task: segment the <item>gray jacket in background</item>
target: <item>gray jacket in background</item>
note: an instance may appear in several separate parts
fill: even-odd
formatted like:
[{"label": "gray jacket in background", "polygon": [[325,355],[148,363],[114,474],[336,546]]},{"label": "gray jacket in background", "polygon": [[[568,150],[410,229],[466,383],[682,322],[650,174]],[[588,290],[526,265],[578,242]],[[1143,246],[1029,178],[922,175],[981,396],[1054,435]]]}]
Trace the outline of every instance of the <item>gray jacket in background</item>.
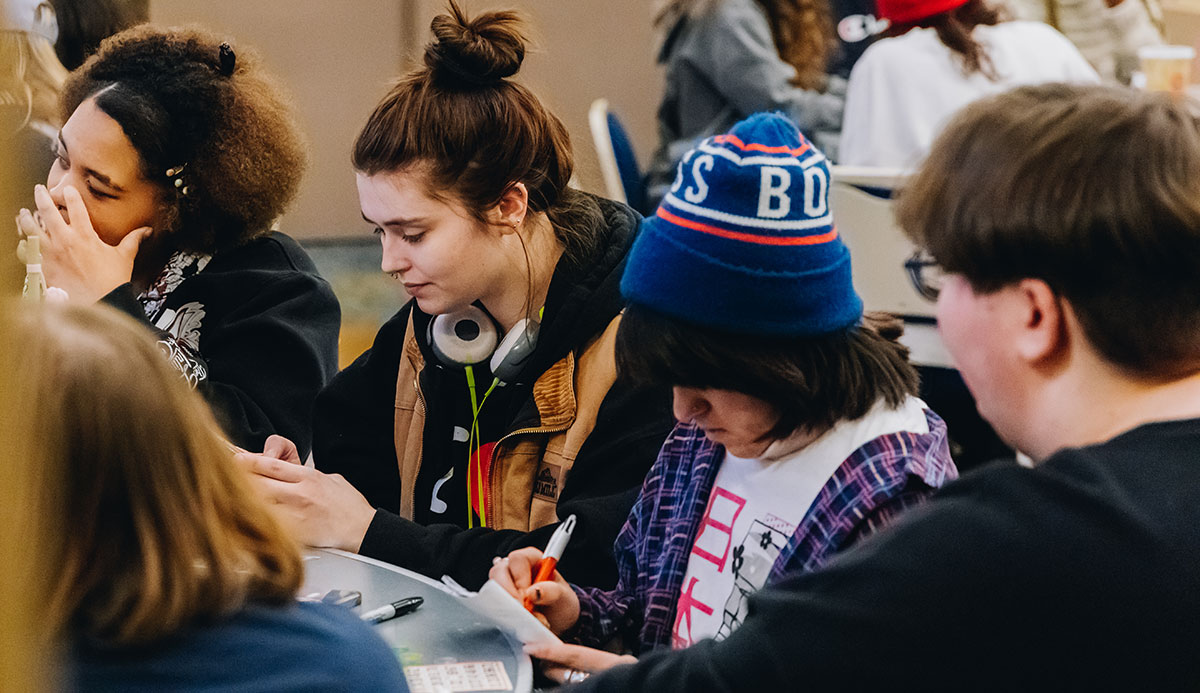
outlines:
[{"label": "gray jacket in background", "polygon": [[834,158],[844,103],[845,80],[832,76],[826,93],[798,88],[791,84],[796,75],[794,68],[778,56],[766,17],[754,0],[721,0],[700,16],[678,18],[665,35],[657,62],[666,66],[666,86],[658,114],[660,147],[653,158],[647,175],[647,199],[652,211],[673,181],[675,162],[701,139],[728,131],[735,123],[756,112],[777,110],[787,114],[830,158]]}]

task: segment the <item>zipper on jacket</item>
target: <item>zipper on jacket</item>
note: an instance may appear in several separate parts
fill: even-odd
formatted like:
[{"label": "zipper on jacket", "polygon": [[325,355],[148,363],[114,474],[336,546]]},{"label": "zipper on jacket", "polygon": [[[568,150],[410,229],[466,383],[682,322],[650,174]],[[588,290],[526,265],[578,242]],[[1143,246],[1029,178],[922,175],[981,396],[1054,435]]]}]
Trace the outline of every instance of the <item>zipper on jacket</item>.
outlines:
[{"label": "zipper on jacket", "polygon": [[[495,479],[497,466],[496,462],[499,458],[498,453],[503,443],[514,436],[522,435],[556,433],[563,432],[570,428],[571,422],[559,427],[540,427],[521,429],[510,432],[499,439],[493,449],[492,462],[488,471],[488,482],[489,486],[486,500],[487,506],[486,510],[489,517],[493,517],[493,509],[497,506],[495,497],[497,485]],[[541,461],[539,458],[539,467]]]}]

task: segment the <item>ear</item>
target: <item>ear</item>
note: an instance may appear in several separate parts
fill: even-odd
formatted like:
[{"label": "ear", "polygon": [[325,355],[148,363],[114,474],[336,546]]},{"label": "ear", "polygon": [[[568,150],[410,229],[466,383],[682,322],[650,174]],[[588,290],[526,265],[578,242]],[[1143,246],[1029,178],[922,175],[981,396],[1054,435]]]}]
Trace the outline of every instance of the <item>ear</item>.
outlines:
[{"label": "ear", "polygon": [[1015,311],[1014,320],[1010,325],[1016,325],[1018,332],[1013,339],[1018,357],[1032,364],[1047,364],[1055,361],[1064,354],[1070,342],[1067,314],[1067,306],[1063,303],[1062,298],[1041,279],[1024,279],[1008,289],[1011,298],[1008,308]]},{"label": "ear", "polygon": [[525,219],[528,212],[528,192],[526,186],[520,182],[515,182],[502,195],[499,202],[488,213],[488,222],[507,229],[511,232],[516,232]]}]

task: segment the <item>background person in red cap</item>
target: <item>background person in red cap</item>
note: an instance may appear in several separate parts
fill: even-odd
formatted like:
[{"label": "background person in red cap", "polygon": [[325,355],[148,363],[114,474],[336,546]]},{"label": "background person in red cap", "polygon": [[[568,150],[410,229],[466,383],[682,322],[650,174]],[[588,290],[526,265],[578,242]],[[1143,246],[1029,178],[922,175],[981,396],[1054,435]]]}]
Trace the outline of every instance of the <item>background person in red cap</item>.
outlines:
[{"label": "background person in red cap", "polygon": [[1038,22],[1004,21],[1004,14],[984,0],[877,0],[878,15],[892,23],[883,38],[868,48],[851,73],[843,128],[840,164],[915,169],[948,119],[961,108],[978,99],[1022,85],[1050,82],[1095,83],[1100,77],[1069,40],[1049,26]]}]

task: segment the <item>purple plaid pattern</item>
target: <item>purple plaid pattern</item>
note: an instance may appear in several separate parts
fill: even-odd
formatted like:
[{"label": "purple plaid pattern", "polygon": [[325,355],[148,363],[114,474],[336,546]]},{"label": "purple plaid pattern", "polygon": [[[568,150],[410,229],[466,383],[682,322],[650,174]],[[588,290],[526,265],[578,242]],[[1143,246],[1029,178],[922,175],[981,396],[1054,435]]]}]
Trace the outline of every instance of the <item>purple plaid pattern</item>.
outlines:
[{"label": "purple plaid pattern", "polygon": [[[679,423],[668,437],[614,546],[620,580],[613,591],[575,587],[582,610],[574,638],[584,645],[601,646],[619,634],[627,645],[642,653],[670,643],[676,607],[689,559],[725,450],[707,439],[695,425]],[[929,434],[905,432],[879,436],[852,453],[827,481],[774,565],[768,585],[788,576],[815,570],[843,548],[889,524],[907,508],[923,501],[935,489],[958,476],[948,450],[945,424],[935,413],[926,410]]]}]

